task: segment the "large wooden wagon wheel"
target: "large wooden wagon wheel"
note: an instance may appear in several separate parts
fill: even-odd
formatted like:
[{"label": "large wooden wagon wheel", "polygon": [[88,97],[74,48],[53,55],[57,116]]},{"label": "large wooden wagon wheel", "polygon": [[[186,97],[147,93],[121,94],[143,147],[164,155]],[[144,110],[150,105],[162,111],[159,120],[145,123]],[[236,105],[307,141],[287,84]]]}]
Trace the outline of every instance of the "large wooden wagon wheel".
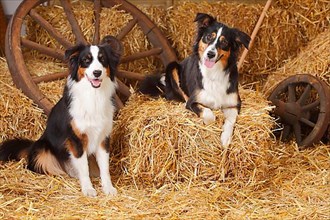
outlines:
[{"label": "large wooden wagon wheel", "polygon": [[325,83],[312,75],[304,74],[292,76],[282,81],[274,90],[269,97],[269,100],[277,107],[274,109],[274,113],[278,118],[280,124],[283,128],[280,133],[282,140],[288,140],[291,134],[293,134],[300,149],[303,149],[321,140],[321,138],[325,135],[326,131],[330,124],[330,89]]},{"label": "large wooden wagon wheel", "polygon": [[[57,72],[43,76],[32,76],[27,67],[25,58],[22,51],[30,50],[34,50],[60,61],[64,62],[64,50],[72,46],[77,43],[86,43],[97,44],[100,40],[100,13],[103,8],[111,8],[115,6],[119,9],[123,10],[132,15],[133,19],[128,22],[115,37],[121,41],[135,26],[139,26],[148,40],[154,48],[125,56],[121,59],[121,63],[131,62],[135,60],[151,56],[156,56],[165,65],[170,62],[176,60],[176,55],[166,39],[156,25],[143,13],[133,5],[123,0],[93,0],[94,16],[92,23],[94,27],[93,39],[92,42],[87,42],[73,11],[73,4],[68,0],[62,0],[58,1],[63,8],[66,16],[76,40],[75,42],[70,41],[61,35],[59,31],[38,12],[36,8],[48,2],[47,0],[25,0],[18,7],[9,24],[6,35],[6,55],[8,64],[13,80],[17,87],[21,88],[24,93],[32,99],[48,114],[54,104],[43,94],[38,85],[41,82],[48,82],[67,77],[67,71],[60,73]],[[22,30],[28,18],[34,20],[54,38],[64,48],[50,48],[37,42],[25,38],[22,34]],[[118,81],[119,86],[116,99],[119,107],[123,107],[123,103],[118,97],[128,97],[130,93],[129,87],[119,80]],[[141,80],[144,76],[139,73],[130,71],[120,70],[118,77],[130,80]]]}]

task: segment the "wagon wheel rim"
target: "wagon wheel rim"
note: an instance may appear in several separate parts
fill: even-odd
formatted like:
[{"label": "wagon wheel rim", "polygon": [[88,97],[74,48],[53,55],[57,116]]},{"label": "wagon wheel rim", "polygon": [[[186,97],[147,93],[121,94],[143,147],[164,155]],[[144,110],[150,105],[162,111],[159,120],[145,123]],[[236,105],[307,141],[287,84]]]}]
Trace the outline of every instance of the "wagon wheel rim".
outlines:
[{"label": "wagon wheel rim", "polygon": [[292,132],[300,149],[304,149],[311,146],[321,140],[330,123],[330,90],[326,84],[314,76],[307,74],[302,74],[289,77],[278,84],[268,98],[275,107],[273,112],[279,119],[283,125],[282,136],[282,140],[287,139]]},{"label": "wagon wheel rim", "polygon": [[[22,47],[26,48],[30,50],[35,50],[43,54],[64,62],[64,50],[58,49],[52,49],[33,41],[24,38],[21,34],[21,30],[24,24],[25,19],[29,16],[51,35],[56,41],[66,49],[74,45],[64,37],[45,19],[34,9],[48,0],[26,0],[21,3],[12,17],[7,27],[5,52],[9,69],[15,84],[20,89],[48,114],[53,106],[53,103],[43,94],[38,85],[41,82],[48,82],[57,80],[66,77],[69,72],[55,73],[43,76],[33,77],[32,76],[26,65]],[[93,1],[94,13],[94,34],[92,42],[87,42],[74,15],[71,4],[69,0],[61,0],[60,2],[64,10],[77,43],[86,43],[97,44],[100,40],[100,13],[103,8],[110,8],[116,5],[119,5],[118,9],[122,10],[132,15],[133,19],[124,26],[116,37],[117,39],[121,40],[137,25],[139,26],[151,44],[153,48],[145,51],[135,53],[122,58],[121,63],[131,62],[145,57],[154,56],[159,58],[164,66],[177,59],[174,51],[159,29],[146,15],[133,5],[123,0],[97,0]],[[116,98],[117,104],[119,108],[123,107],[123,102],[118,95],[127,99],[131,93],[129,87],[117,78],[118,86]],[[118,70],[118,77],[138,81],[142,80],[145,76],[140,73],[123,70]]]}]

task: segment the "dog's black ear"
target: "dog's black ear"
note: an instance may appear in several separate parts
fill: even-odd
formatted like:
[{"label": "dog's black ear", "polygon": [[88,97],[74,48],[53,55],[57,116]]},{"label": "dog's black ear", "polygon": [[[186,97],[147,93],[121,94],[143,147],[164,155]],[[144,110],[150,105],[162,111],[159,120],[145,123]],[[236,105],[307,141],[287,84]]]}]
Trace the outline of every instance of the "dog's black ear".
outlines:
[{"label": "dog's black ear", "polygon": [[110,55],[115,56],[115,59],[118,59],[118,62],[123,53],[123,46],[121,42],[116,38],[114,36],[106,35],[101,41],[101,46],[106,46],[104,47],[110,46],[111,48],[112,54]]},{"label": "dog's black ear", "polygon": [[251,39],[249,35],[237,29],[234,29],[235,34],[236,36],[235,40],[241,45],[245,45],[243,46],[247,49],[249,49],[249,44]]},{"label": "dog's black ear", "polygon": [[213,17],[207,14],[203,13],[197,13],[196,17],[194,21],[194,22],[198,22],[197,23],[198,28],[208,27],[209,26],[215,21],[217,20]]},{"label": "dog's black ear", "polygon": [[68,61],[71,67],[74,63],[77,63],[79,55],[79,54],[85,46],[83,44],[79,44],[70,48],[65,51],[65,57],[64,57],[66,61]]}]

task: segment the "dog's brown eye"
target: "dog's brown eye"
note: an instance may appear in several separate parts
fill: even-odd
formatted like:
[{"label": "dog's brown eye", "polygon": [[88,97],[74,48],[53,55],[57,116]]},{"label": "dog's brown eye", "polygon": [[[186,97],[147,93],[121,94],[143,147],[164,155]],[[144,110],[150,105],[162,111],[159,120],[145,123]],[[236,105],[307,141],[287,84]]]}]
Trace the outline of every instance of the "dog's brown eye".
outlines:
[{"label": "dog's brown eye", "polygon": [[91,61],[91,59],[87,57],[85,57],[85,59],[84,57],[82,61],[86,64],[90,63]]},{"label": "dog's brown eye", "polygon": [[205,38],[206,42],[210,42],[213,38],[212,34],[208,34],[208,36],[207,34]]},{"label": "dog's brown eye", "polygon": [[221,47],[223,48],[228,46],[228,41],[226,39],[222,39],[220,42]]},{"label": "dog's brown eye", "polygon": [[98,58],[100,62],[104,62],[104,58],[103,54],[99,54]]}]

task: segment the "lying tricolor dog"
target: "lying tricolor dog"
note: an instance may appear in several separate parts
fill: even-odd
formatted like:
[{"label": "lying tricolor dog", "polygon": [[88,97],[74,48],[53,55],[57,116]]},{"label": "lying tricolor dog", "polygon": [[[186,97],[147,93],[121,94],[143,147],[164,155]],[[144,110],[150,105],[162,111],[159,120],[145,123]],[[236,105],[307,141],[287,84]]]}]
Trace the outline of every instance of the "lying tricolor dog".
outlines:
[{"label": "lying tricolor dog", "polygon": [[113,100],[116,88],[115,76],[122,51],[121,43],[113,37],[108,36],[103,39],[100,45],[77,45],[65,52],[65,56],[69,63],[69,74],[62,98],[59,101],[53,108],[48,118],[46,128],[42,136],[36,141],[21,139],[8,140],[0,145],[0,161],[17,160],[23,158],[27,158],[27,165],[30,170],[40,173],[58,175],[66,173],[79,179],[83,194],[87,196],[96,196],[96,191],[93,187],[90,179],[89,172],[88,157],[94,155],[96,159],[100,174],[104,194],[116,195],[117,191],[112,184],[109,171],[109,147],[110,135],[112,128],[115,108]]},{"label": "lying tricolor dog", "polygon": [[218,22],[215,18],[207,14],[198,13],[195,19],[197,23],[197,36],[193,48],[193,54],[186,58],[180,63],[174,62],[166,66],[166,74],[147,77],[140,85],[140,92],[154,96],[159,95],[163,95],[170,100],[178,100],[186,102],[186,108],[194,112],[199,116],[202,117],[205,124],[209,124],[215,120],[215,116],[211,109],[222,109],[225,119],[221,136],[221,142],[224,147],[230,144],[236,119],[241,107],[241,102],[238,90],[238,77],[237,60],[239,49],[243,44],[246,49],[249,46],[250,38],[247,34]]}]

